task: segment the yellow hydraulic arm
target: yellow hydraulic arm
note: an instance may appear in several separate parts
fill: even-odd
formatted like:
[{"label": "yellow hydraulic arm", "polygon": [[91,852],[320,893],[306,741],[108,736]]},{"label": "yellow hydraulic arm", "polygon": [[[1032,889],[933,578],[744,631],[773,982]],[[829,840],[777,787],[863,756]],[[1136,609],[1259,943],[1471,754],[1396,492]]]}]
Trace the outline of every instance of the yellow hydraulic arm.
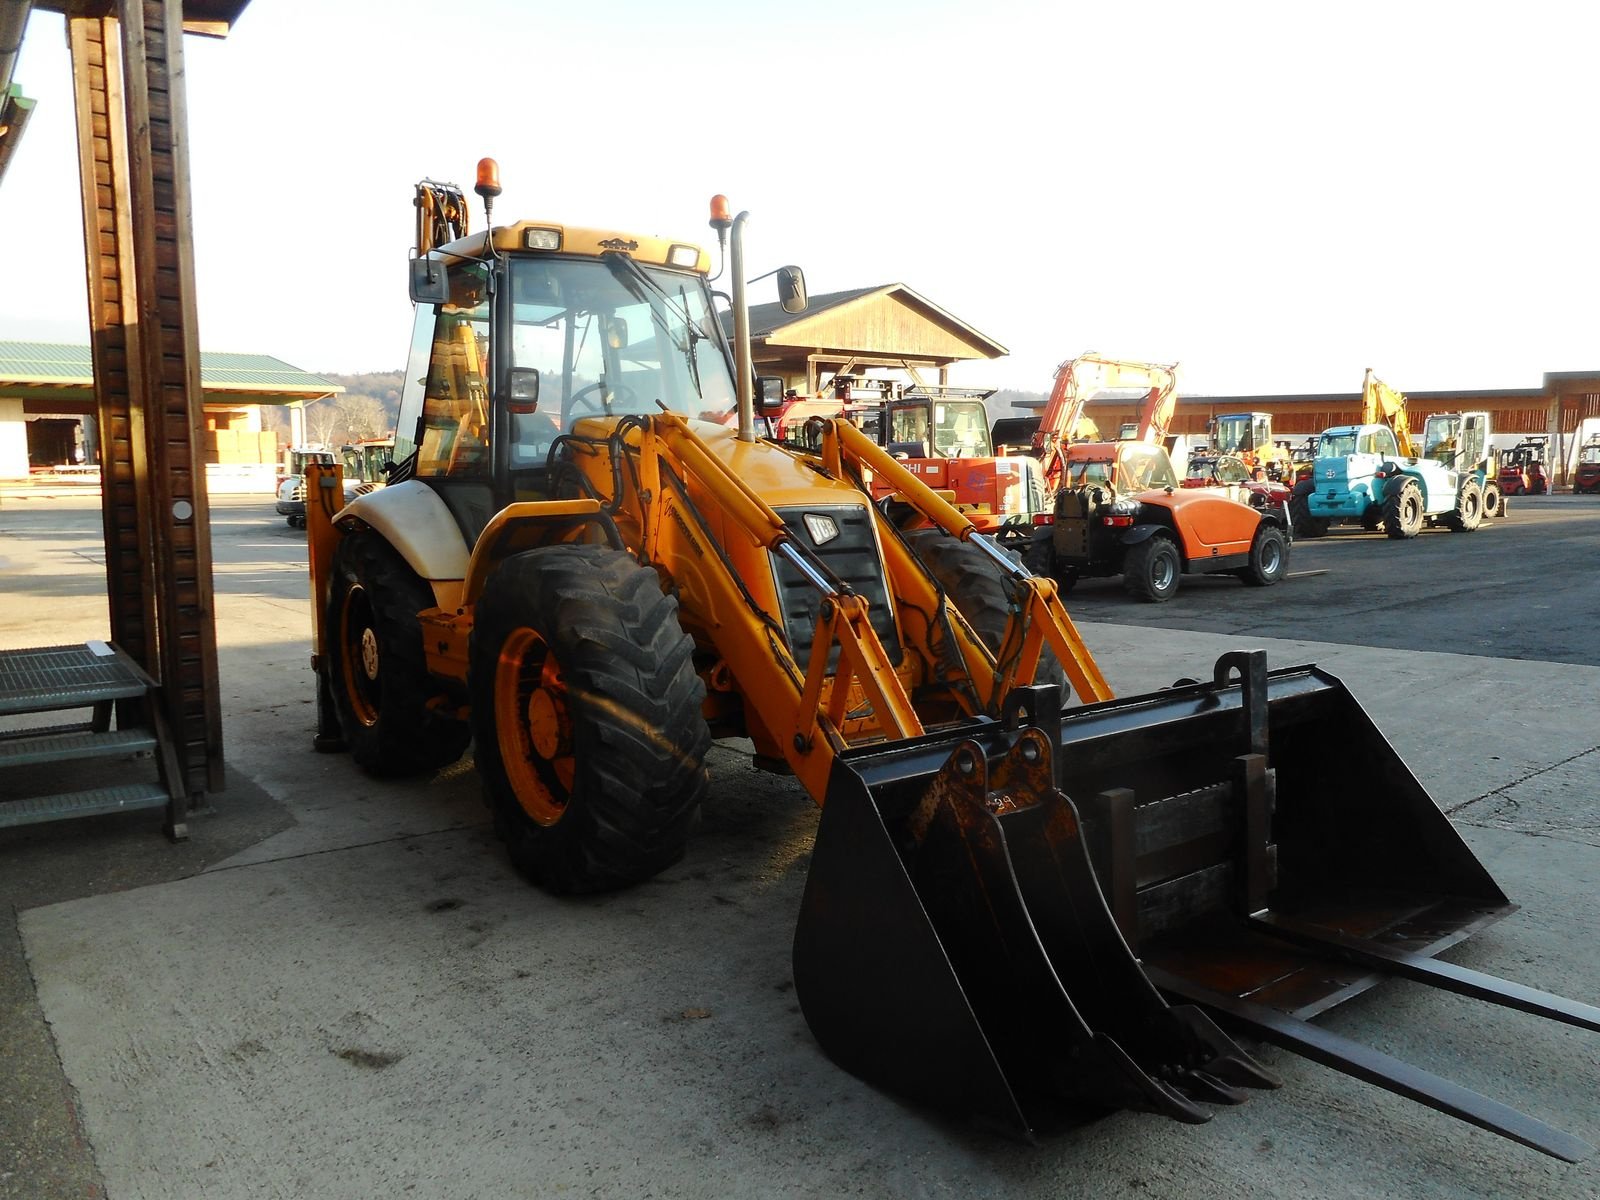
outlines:
[{"label": "yellow hydraulic arm", "polygon": [[1362,424],[1388,423],[1395,434],[1400,456],[1414,457],[1407,413],[1407,401],[1405,395],[1381,381],[1369,366],[1364,375]]},{"label": "yellow hydraulic arm", "polygon": [[[862,738],[898,741],[924,732],[917,711],[868,617],[866,600],[842,585],[791,536],[781,517],[680,415],[663,411],[642,424],[627,448],[638,469],[624,507],[637,502],[642,559],[668,568],[686,557],[672,545],[682,537],[683,485],[703,490],[722,519],[725,537],[736,529],[771,553],[782,556],[814,584],[822,598],[809,662],[797,664],[769,628],[770,614],[751,612],[735,578],[710,569],[682,579],[683,603],[690,612],[717,614],[715,645],[745,694],[762,696],[765,724],[782,737],[783,757],[820,804],[836,754]],[[959,613],[951,611],[957,661],[977,704],[993,716],[1012,687],[1032,682],[1044,645],[1054,650],[1076,695],[1085,703],[1113,698],[1111,690],[1060,602],[1053,582],[1027,573],[978,532],[974,524],[846,419],[828,419],[822,435],[821,467],[835,478],[861,477],[864,468],[893,486],[905,501],[945,531],[991,553],[1011,578],[1015,604],[999,654],[992,657]],[[849,707],[862,701],[871,718],[865,723]],[[830,677],[829,660],[835,646],[840,654]]]}]

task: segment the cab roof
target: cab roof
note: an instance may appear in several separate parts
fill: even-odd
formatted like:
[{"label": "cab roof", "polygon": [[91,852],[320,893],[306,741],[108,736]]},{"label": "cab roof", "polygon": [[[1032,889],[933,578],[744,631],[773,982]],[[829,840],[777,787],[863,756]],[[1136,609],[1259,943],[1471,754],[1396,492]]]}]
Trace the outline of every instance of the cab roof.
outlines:
[{"label": "cab roof", "polygon": [[[622,251],[641,263],[665,266],[672,265],[671,254],[675,247],[694,252],[694,270],[703,275],[710,273],[710,254],[698,244],[651,235],[643,235],[568,225],[549,221],[525,220],[492,228],[494,249],[503,252],[552,253],[597,257],[608,251]],[[479,257],[484,253],[485,233],[480,231],[437,247],[434,253],[462,259]],[[559,247],[553,250],[530,249],[526,241],[530,231],[555,232],[559,237]]]}]

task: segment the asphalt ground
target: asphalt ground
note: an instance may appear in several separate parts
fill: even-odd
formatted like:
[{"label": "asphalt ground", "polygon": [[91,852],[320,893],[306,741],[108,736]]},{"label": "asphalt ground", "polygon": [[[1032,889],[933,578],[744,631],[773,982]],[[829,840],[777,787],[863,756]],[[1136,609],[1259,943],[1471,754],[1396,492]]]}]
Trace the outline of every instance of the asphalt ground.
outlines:
[{"label": "asphalt ground", "polygon": [[[817,814],[797,784],[753,771],[737,743],[712,749],[713,790],[686,859],[648,884],[614,896],[561,901],[524,886],[509,870],[487,824],[470,761],[428,780],[373,782],[342,756],[313,755],[304,540],[257,498],[213,503],[219,653],[230,784],[179,847],[165,843],[150,812],[1,832],[0,968],[0,1197],[735,1196],[940,1195],[1590,1197],[1600,1195],[1597,1161],[1566,1166],[1268,1047],[1259,1054],[1287,1085],[1193,1128],[1127,1112],[1022,1147],[896,1101],[840,1072],[819,1053],[794,1002],[787,955]],[[1467,536],[1431,531],[1406,544],[1353,530],[1295,544],[1288,581],[1270,590],[1192,578],[1168,605],[1142,605],[1109,580],[1080,583],[1068,605],[1113,688],[1125,695],[1205,672],[1223,650],[1263,646],[1276,666],[1315,660],[1344,679],[1522,911],[1448,954],[1452,960],[1592,1002],[1600,995],[1600,820],[1596,808],[1600,500],[1559,496],[1513,501],[1512,516]],[[1392,983],[1333,1012],[1324,1023],[1600,1143],[1600,1038],[1425,989]],[[103,554],[95,500],[7,495],[0,503],[0,646],[42,645],[105,636]],[[1331,747],[1329,770],[1360,774]]]}]

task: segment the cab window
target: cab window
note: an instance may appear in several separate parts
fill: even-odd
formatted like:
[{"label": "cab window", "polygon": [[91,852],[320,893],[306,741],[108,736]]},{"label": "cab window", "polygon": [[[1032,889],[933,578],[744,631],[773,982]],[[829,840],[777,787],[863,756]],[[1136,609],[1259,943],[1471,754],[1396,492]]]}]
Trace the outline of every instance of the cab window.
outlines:
[{"label": "cab window", "polygon": [[489,312],[486,264],[466,263],[449,268],[451,295],[448,304],[418,307],[396,435],[395,458],[398,463],[416,452],[415,473],[418,477],[479,476],[489,473],[489,409],[486,379]]}]

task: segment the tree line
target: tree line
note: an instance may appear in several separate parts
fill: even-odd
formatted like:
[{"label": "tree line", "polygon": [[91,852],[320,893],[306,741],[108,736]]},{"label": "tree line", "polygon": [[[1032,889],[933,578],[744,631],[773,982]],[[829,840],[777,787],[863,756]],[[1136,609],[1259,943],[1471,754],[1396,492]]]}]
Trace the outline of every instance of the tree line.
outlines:
[{"label": "tree line", "polygon": [[[332,447],[356,441],[388,436],[393,434],[405,373],[397,371],[345,374],[318,372],[320,377],[343,387],[346,391],[323,400],[310,402],[303,408],[307,443]],[[263,427],[278,434],[283,444],[289,443],[290,419],[287,406],[263,406]]]}]

